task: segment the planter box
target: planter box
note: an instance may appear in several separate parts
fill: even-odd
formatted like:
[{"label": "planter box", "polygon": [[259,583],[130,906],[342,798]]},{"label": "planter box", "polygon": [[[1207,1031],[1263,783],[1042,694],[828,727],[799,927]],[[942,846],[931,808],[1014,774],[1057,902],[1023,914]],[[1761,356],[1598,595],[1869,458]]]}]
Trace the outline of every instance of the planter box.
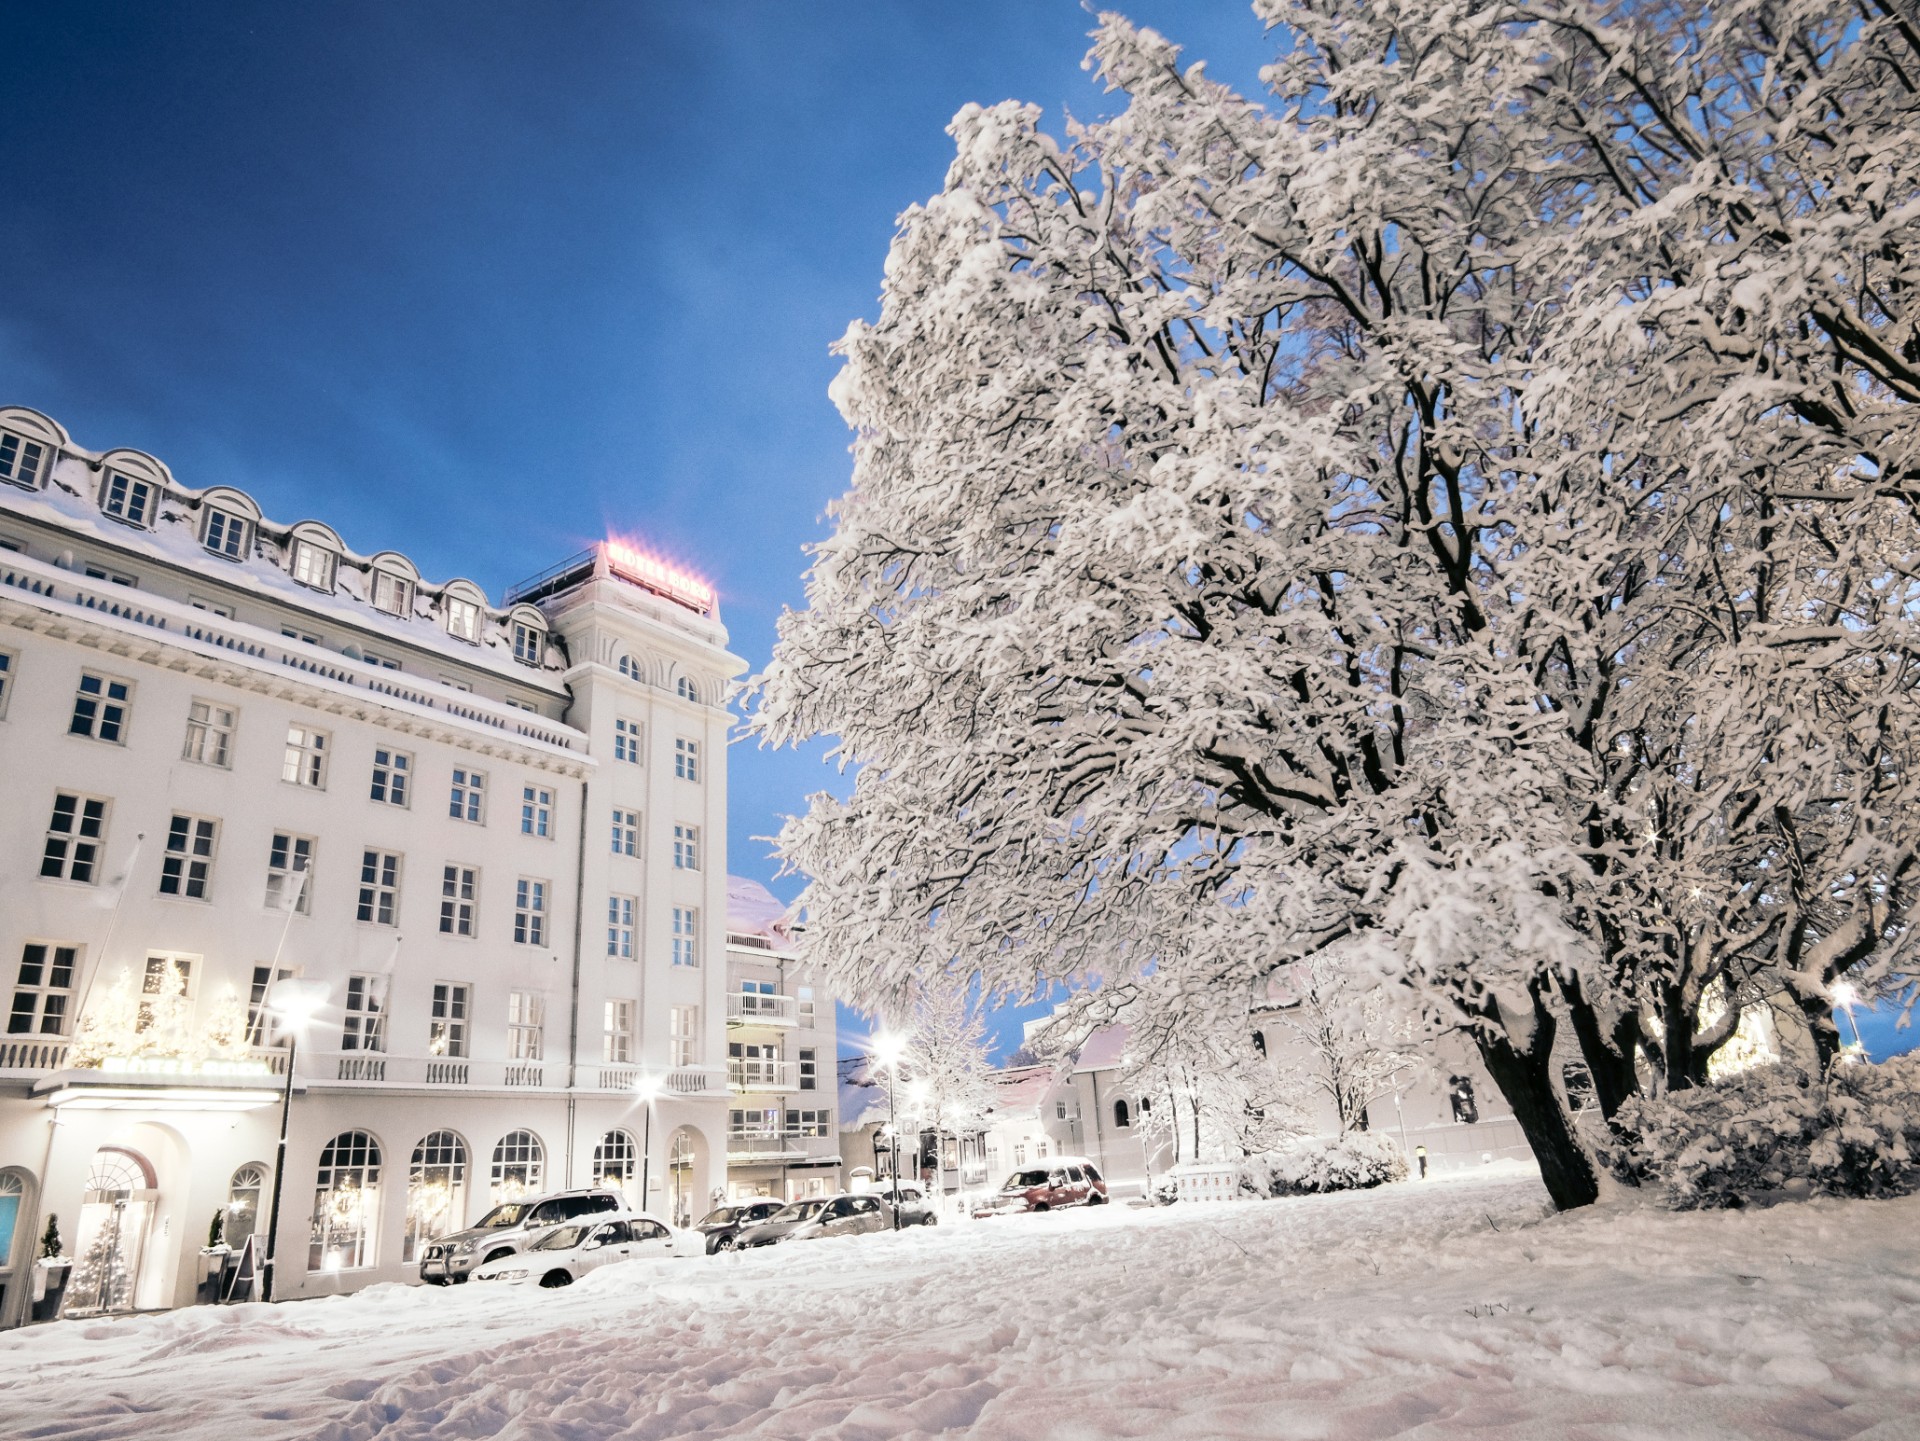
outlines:
[{"label": "planter box", "polygon": [[33,1271],[31,1321],[35,1322],[50,1321],[58,1315],[72,1268],[71,1260],[63,1258],[55,1260],[43,1259],[35,1263]]}]

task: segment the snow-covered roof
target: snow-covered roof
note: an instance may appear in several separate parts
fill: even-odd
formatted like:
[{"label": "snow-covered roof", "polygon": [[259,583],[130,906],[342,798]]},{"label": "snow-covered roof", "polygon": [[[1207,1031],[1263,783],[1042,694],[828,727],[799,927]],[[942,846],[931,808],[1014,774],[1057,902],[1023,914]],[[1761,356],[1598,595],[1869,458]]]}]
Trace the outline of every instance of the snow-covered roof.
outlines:
[{"label": "snow-covered roof", "polygon": [[1006,1069],[996,1073],[997,1097],[994,1110],[1001,1113],[1029,1110],[1038,1111],[1055,1084],[1057,1074],[1052,1067],[1042,1065]]},{"label": "snow-covered roof", "polygon": [[866,1079],[864,1066],[846,1068],[840,1076],[838,1088],[838,1111],[840,1129],[844,1131],[858,1130],[864,1126],[884,1122],[887,1118],[887,1106],[884,1090]]},{"label": "snow-covered roof", "polygon": [[777,898],[762,884],[749,878],[729,875],[727,885],[727,929],[730,934],[758,937],[783,947],[791,942],[791,932],[788,905]]},{"label": "snow-covered roof", "polygon": [[1080,1047],[1073,1064],[1075,1073],[1090,1071],[1117,1069],[1124,1064],[1130,1028],[1122,1023],[1114,1023],[1094,1031]]}]

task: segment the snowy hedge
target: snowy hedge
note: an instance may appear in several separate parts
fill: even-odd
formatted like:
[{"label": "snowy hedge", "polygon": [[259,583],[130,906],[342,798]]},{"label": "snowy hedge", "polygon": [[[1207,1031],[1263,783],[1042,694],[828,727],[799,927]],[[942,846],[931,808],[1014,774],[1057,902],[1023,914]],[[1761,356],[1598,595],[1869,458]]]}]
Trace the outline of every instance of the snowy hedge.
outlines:
[{"label": "snowy hedge", "polygon": [[1825,1082],[1787,1064],[1758,1067],[1716,1084],[1652,1099],[1632,1098],[1615,1118],[1615,1138],[1605,1151],[1614,1174],[1631,1183],[1665,1188],[1668,1203],[1676,1209],[1735,1207],[1766,1193],[1878,1196],[1907,1193],[1920,1183],[1920,1054],[1884,1063],[1836,1066]]},{"label": "snowy hedge", "polygon": [[1350,1130],[1344,1137],[1302,1137],[1264,1154],[1247,1158],[1242,1185],[1261,1196],[1278,1196],[1370,1188],[1391,1181],[1405,1180],[1408,1171],[1400,1144],[1378,1134]]}]

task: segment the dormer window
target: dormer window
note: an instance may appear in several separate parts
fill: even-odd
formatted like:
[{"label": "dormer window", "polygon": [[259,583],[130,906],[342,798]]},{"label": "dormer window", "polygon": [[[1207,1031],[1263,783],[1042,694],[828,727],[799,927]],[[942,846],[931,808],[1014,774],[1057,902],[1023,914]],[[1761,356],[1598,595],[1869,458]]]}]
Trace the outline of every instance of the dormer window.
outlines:
[{"label": "dormer window", "polygon": [[405,577],[382,570],[375,570],[373,574],[373,603],[375,608],[392,615],[403,617],[411,614],[412,600],[412,582]]},{"label": "dormer window", "polygon": [[327,593],[334,591],[338,556],[333,551],[312,541],[299,539],[294,542],[292,572],[294,579],[302,584]]},{"label": "dormer window", "polygon": [[249,536],[249,522],[240,515],[215,507],[208,506],[204,540],[205,548],[216,555],[235,560],[243,559],[247,551]]},{"label": "dormer window", "polygon": [[445,602],[447,630],[451,636],[476,644],[480,639],[481,615],[480,607],[472,601],[449,596]]},{"label": "dormer window", "polygon": [[525,664],[536,667],[542,664],[544,635],[540,629],[524,622],[515,622],[513,626],[513,648],[515,659]]},{"label": "dormer window", "polygon": [[8,432],[0,432],[0,479],[31,489],[37,489],[41,483],[46,453],[42,444]]},{"label": "dormer window", "polygon": [[133,526],[147,528],[151,527],[159,496],[158,487],[151,481],[133,477],[117,472],[110,472],[102,493],[101,507],[104,513]]},{"label": "dormer window", "polygon": [[683,676],[678,679],[676,688],[678,696],[683,699],[697,703],[699,699],[697,686],[688,678]]}]

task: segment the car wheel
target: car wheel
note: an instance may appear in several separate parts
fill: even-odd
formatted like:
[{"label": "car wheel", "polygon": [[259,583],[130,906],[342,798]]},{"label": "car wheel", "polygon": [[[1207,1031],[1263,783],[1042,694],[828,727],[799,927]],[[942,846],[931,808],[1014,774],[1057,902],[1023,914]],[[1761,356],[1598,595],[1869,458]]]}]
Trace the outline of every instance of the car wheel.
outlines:
[{"label": "car wheel", "polygon": [[1031,1208],[1035,1212],[1047,1212],[1050,1208],[1049,1203],[1045,1202],[1038,1202]]},{"label": "car wheel", "polygon": [[572,1285],[573,1279],[570,1273],[564,1270],[554,1270],[542,1277],[539,1285],[543,1288],[557,1288]]},{"label": "car wheel", "polygon": [[729,1251],[736,1248],[736,1238],[732,1236],[723,1236],[717,1239],[715,1250],[720,1251]]},{"label": "car wheel", "polygon": [[1105,1204],[1107,1199],[1106,1197],[1097,1192],[1090,1192],[1086,1203],[1091,1206]]},{"label": "car wheel", "polygon": [[938,1224],[938,1220],[937,1216],[929,1215],[923,1219],[922,1224],[930,1227]]}]

